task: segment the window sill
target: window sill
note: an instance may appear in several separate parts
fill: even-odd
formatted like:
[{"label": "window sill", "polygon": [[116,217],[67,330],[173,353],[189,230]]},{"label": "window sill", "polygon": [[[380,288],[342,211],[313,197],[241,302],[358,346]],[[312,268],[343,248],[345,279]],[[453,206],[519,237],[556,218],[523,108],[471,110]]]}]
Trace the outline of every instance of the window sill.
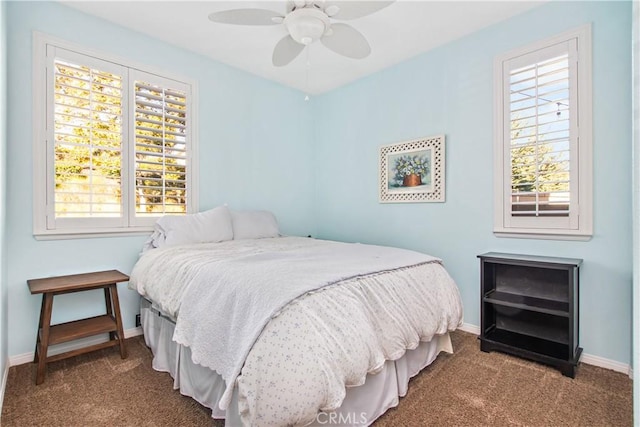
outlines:
[{"label": "window sill", "polygon": [[153,226],[143,227],[124,229],[99,229],[73,230],[50,230],[34,232],[34,239],[43,241],[50,240],[60,240],[77,239],[96,238],[119,237],[141,236],[148,235],[153,231]]},{"label": "window sill", "polygon": [[565,230],[560,231],[540,230],[510,230],[500,229],[493,232],[496,237],[503,238],[537,239],[540,240],[556,240],[579,241],[588,241],[592,239],[592,234],[588,234],[576,232],[569,232]]}]

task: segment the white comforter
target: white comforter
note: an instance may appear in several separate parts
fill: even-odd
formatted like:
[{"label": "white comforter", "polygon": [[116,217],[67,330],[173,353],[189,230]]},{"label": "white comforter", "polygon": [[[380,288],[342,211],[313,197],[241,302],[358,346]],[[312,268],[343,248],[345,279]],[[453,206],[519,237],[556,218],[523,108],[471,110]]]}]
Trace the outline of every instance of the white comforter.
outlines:
[{"label": "white comforter", "polygon": [[191,348],[193,361],[217,371],[226,380],[227,388],[220,402],[220,408],[227,408],[234,385],[238,385],[239,406],[243,421],[252,425],[303,424],[312,421],[319,409],[328,410],[338,407],[344,398],[345,386],[361,385],[367,373],[377,373],[385,361],[400,358],[406,350],[458,326],[462,319],[462,310],[456,286],[437,259],[412,251],[368,245],[348,244],[300,238],[277,238],[252,241],[234,241],[212,244],[189,245],[151,251],[142,256],[131,274],[131,282],[141,294],[151,298],[166,312],[176,318],[175,341]]}]

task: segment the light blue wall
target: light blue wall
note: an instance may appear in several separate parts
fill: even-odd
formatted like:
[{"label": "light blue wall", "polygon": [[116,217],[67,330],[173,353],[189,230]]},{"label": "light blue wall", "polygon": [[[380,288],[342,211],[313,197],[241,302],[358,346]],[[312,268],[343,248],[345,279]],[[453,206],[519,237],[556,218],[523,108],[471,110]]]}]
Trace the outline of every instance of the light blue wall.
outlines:
[{"label": "light blue wall", "polygon": [[[498,251],[582,258],[580,340],[585,352],[624,363],[630,363],[631,347],[631,89],[631,2],[553,2],[360,80],[316,99],[315,116],[316,211],[319,237],[402,246],[440,256],[460,288],[465,309],[465,322],[479,326],[479,263],[476,256],[487,251]],[[593,21],[594,93],[594,237],[588,242],[553,241],[504,238],[493,236],[493,60],[496,55]],[[438,134],[446,134],[446,203],[408,204],[378,204],[378,146]]]},{"label": "light blue wall", "polygon": [[[315,232],[312,207],[311,138],[311,115],[301,93],[141,35],[53,2],[10,2],[7,7],[8,35],[8,106],[8,150],[7,217],[8,265],[9,321],[8,353],[13,356],[33,352],[41,297],[29,294],[26,279],[114,268],[130,273],[145,237],[132,237],[47,241],[36,241],[32,234],[32,133],[31,122],[32,100],[31,72],[32,60],[32,34],[34,30],[197,80],[199,85],[199,107],[200,209],[206,209],[225,202],[235,209],[250,208],[270,209],[277,215],[284,233],[306,235]],[[52,321],[59,322],[104,312],[104,302],[98,291],[55,297]],[[138,298],[122,284],[119,291],[125,329],[133,328]]]},{"label": "light blue wall", "polygon": [[633,386],[634,415],[635,425],[640,427],[640,368],[640,312],[640,193],[640,6],[638,2],[633,2],[633,37],[632,41],[633,75],[633,174],[633,293],[633,351],[632,366],[634,367]]},{"label": "light blue wall", "polygon": [[[130,272],[144,237],[49,241],[35,241],[32,235],[31,31],[36,30],[190,77],[199,81],[201,185],[200,198],[202,209],[226,202],[236,208],[264,208],[274,210],[286,233],[394,245],[421,250],[441,257],[461,288],[468,323],[479,325],[479,268],[476,254],[493,250],[585,258],[581,291],[581,344],[587,353],[629,364],[631,348],[631,175],[630,76],[631,2],[561,2],[549,4],[393,67],[304,104],[299,93],[53,3],[12,2],[7,5],[8,37],[8,157],[7,206],[7,284],[9,296],[9,356],[33,351],[39,299],[29,294],[25,281],[29,278],[110,268]],[[590,242],[545,241],[495,238],[492,233],[493,59],[497,54],[588,22],[594,22],[594,82],[595,234]],[[442,133],[447,136],[446,204],[381,205],[377,201],[377,153],[380,145]],[[100,312],[102,306],[99,293],[61,296],[54,306],[54,322]],[[126,329],[133,327],[133,314],[137,312],[137,297],[123,286],[120,291]]]},{"label": "light blue wall", "polygon": [[6,258],[6,232],[5,223],[6,189],[5,185],[6,179],[6,153],[7,137],[6,118],[7,104],[6,100],[7,86],[7,51],[6,47],[7,31],[6,24],[7,20],[6,9],[6,2],[3,0],[0,3],[0,381],[4,379],[7,362],[8,352],[7,338],[8,318],[7,308],[8,302],[7,288],[6,281],[7,277]]}]

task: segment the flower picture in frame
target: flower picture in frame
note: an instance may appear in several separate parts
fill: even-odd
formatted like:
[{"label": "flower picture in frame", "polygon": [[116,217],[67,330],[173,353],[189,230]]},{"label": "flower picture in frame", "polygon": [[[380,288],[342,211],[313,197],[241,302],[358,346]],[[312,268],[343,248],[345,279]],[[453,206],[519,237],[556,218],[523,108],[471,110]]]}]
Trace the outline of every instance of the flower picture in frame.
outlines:
[{"label": "flower picture in frame", "polygon": [[419,139],[384,146],[380,147],[379,198],[380,203],[422,202],[444,202],[444,135]]}]

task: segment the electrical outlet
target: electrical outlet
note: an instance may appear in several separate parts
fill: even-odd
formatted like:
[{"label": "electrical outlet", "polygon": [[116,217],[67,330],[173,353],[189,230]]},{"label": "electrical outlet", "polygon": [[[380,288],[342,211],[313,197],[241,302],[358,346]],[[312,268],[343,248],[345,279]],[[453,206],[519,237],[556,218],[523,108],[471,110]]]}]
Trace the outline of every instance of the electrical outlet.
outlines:
[{"label": "electrical outlet", "polygon": [[135,325],[136,327],[140,327],[141,325],[141,321],[140,314],[137,314],[135,317]]}]

